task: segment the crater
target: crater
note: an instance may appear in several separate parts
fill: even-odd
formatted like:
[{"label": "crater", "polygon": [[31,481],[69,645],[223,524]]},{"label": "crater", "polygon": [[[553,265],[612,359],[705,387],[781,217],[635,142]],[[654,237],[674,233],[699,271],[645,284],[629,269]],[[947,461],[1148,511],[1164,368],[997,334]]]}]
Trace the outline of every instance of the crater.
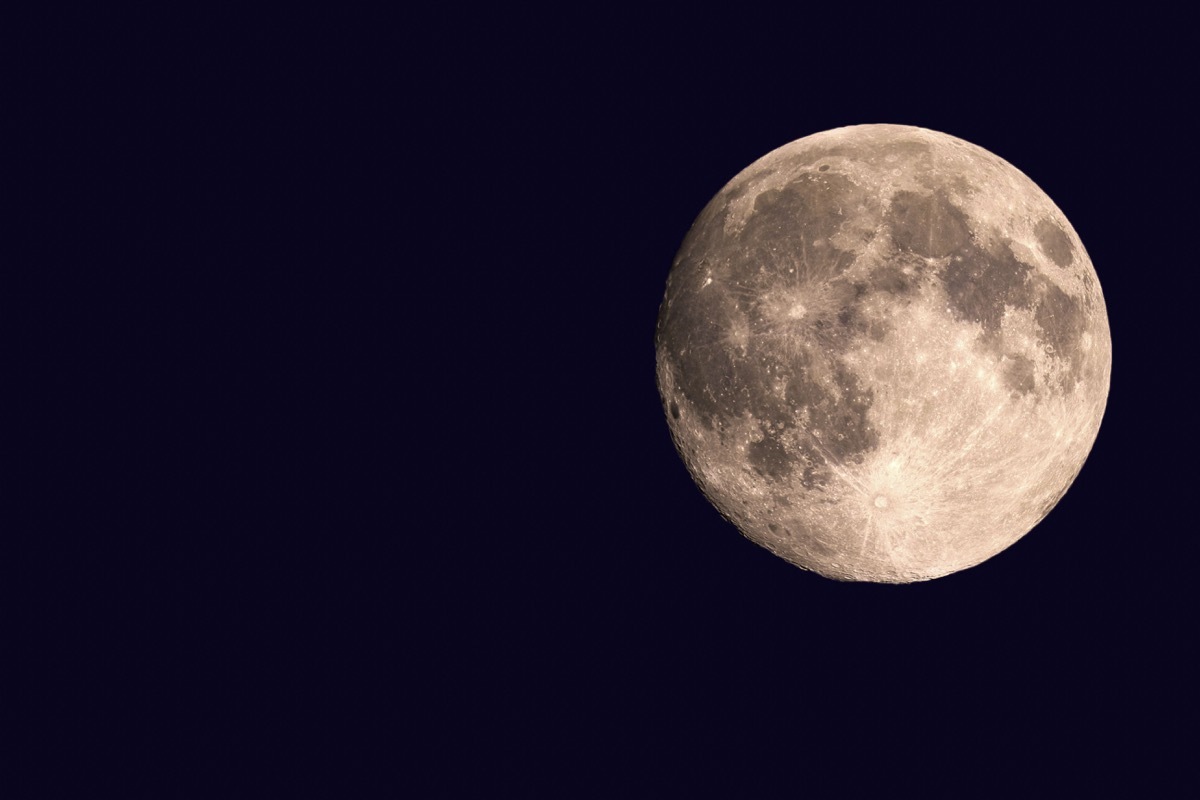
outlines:
[{"label": "crater", "polygon": [[1071,264],[1074,259],[1074,249],[1068,236],[1059,226],[1049,219],[1043,219],[1036,224],[1035,235],[1041,251],[1059,267],[1065,267]]}]

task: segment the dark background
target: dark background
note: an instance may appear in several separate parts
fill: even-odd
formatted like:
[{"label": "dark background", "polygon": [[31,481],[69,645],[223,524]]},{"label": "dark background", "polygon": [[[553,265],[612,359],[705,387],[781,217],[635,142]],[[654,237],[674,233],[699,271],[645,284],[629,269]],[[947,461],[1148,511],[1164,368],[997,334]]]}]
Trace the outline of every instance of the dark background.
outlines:
[{"label": "dark background", "polygon": [[[369,18],[114,14],[45,24],[13,66],[32,109],[16,123],[16,172],[31,179],[14,204],[32,217],[14,235],[31,249],[15,273],[19,355],[29,359],[34,512],[23,529],[36,553],[15,584],[32,643],[17,652],[32,713],[25,740],[69,765],[13,786],[6,796],[53,796],[64,778],[128,796],[261,796],[285,784],[366,796],[857,796],[875,785],[900,793],[1127,785],[1179,792],[1196,781],[1188,741],[1195,736],[1191,379],[1194,205],[1194,64],[1175,20],[1129,16],[1067,21],[1019,12],[961,17],[792,14],[517,13],[464,8]],[[1008,551],[964,573],[909,587],[839,584],[796,569],[742,538],[701,496],[672,447],[654,383],[654,322],[673,255],[699,210],[734,174],[771,149],[816,131],[869,121],[921,125],[969,140],[1017,165],[1055,200],[1083,238],[1105,291],[1114,345],[1112,386],[1104,425],[1080,477],[1049,518]]]}]

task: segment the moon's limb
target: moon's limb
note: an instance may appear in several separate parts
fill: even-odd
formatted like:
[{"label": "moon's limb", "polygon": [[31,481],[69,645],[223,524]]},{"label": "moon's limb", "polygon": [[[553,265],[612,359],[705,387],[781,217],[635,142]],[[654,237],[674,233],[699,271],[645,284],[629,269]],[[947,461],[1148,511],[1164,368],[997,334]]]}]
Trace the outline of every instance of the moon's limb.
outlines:
[{"label": "moon's limb", "polygon": [[838,129],[796,141],[765,156],[733,179],[703,210],[678,252],[660,314],[657,341],[659,383],[674,439],[692,474],[715,506],[751,539],[799,566],[839,579],[903,582],[937,577],[977,564],[1012,544],[1049,512],[1079,472],[1098,431],[1108,392],[1111,346],[1103,297],[1089,258],[1073,228],[1049,198],[1013,166],[967,142],[915,127],[874,125]]}]

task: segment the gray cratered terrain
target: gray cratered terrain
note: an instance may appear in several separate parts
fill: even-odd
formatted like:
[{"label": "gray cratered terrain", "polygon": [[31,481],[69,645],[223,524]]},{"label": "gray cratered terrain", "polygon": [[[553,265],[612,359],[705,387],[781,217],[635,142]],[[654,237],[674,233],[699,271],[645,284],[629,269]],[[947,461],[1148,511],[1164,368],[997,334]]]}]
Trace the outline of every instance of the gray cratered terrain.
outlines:
[{"label": "gray cratered terrain", "polygon": [[685,238],[671,270],[657,328],[657,378],[673,439],[694,478],[717,509],[749,538],[795,565],[841,580],[907,582],[935,578],[978,564],[1020,539],[1053,508],[1077,475],[1097,435],[1109,390],[1111,345],[1105,306],[1094,268],[1076,233],[1060,210],[1031,180],[1002,159],[968,142],[926,129],[893,125],[861,125],[814,134],[773,151],[737,175],[706,206]]}]

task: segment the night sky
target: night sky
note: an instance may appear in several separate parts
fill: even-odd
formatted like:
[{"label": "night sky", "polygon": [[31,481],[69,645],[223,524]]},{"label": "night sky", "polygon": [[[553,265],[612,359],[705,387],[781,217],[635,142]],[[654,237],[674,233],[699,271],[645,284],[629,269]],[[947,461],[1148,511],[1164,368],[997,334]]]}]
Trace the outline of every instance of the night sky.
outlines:
[{"label": "night sky", "polygon": [[[47,547],[19,584],[37,642],[19,657],[48,689],[35,695],[37,745],[88,755],[76,763],[127,796],[268,796],[281,780],[336,787],[343,796],[765,797],[942,791],[948,785],[1069,794],[1086,786],[1140,786],[1154,796],[1195,783],[1188,737],[1194,729],[1194,329],[1194,60],[1171,20],[1089,18],[1087,24],[997,15],[939,21],[759,16],[608,12],[565,16],[463,9],[348,22],[320,18],[101,20],[55,40],[55,57],[30,60],[24,73],[37,107],[23,145],[37,174],[40,256],[30,266],[25,353],[44,392],[33,473],[49,488],[33,533]],[[737,172],[780,144],[829,128],[874,121],[927,126],[985,147],[1030,176],[1068,216],[1089,252],[1107,300],[1114,350],[1108,413],[1078,479],[1049,517],[1016,545],[979,566],[932,582],[901,586],[837,583],[797,569],[743,538],[702,497],[672,446],[654,379],[654,325],[673,255],[701,207]]]}]

